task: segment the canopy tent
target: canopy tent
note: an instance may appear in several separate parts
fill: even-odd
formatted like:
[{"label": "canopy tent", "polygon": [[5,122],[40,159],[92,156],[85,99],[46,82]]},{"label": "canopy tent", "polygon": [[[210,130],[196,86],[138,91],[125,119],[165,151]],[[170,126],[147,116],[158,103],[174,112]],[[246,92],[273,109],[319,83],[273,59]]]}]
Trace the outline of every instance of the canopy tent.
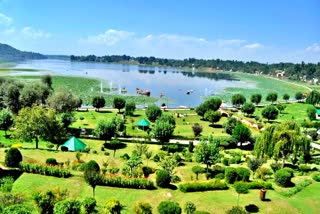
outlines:
[{"label": "canopy tent", "polygon": [[68,151],[76,151],[83,150],[87,145],[80,140],[73,136],[74,137],[72,137],[63,144],[62,147],[67,147],[68,149]]},{"label": "canopy tent", "polygon": [[144,118],[142,119],[139,121],[138,121],[137,125],[139,129],[145,130],[149,128],[150,124],[150,122]]}]

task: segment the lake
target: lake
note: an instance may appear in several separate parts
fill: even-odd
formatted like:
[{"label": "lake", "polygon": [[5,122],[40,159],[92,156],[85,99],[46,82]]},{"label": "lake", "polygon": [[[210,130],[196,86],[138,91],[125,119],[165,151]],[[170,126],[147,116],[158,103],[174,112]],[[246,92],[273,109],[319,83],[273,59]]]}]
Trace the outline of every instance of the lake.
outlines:
[{"label": "lake", "polygon": [[[54,75],[80,76],[87,77],[98,78],[109,84],[108,88],[119,88],[116,90],[110,90],[114,93],[119,93],[122,88],[126,89],[128,94],[136,94],[136,89],[149,90],[152,96],[159,98],[161,94],[162,97],[158,104],[165,103],[170,107],[178,107],[180,106],[195,107],[204,101],[204,98],[211,95],[218,95],[224,92],[227,87],[249,88],[255,88],[254,84],[241,81],[234,78],[230,73],[221,73],[189,71],[174,68],[150,66],[145,66],[121,64],[111,64],[91,62],[76,62],[65,60],[58,60],[48,59],[46,60],[33,60],[21,62],[16,65],[16,68],[30,68],[42,70],[40,74],[45,73],[50,73]],[[35,75],[35,72],[23,72],[18,74],[31,75]]]}]

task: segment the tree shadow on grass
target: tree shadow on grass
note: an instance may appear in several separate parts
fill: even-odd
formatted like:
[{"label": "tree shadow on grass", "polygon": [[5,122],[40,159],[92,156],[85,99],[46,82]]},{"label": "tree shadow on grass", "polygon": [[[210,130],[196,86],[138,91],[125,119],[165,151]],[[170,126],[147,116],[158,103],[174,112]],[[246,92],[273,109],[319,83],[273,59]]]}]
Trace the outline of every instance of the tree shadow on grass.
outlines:
[{"label": "tree shadow on grass", "polygon": [[246,206],[245,205],[245,210],[250,213],[258,213],[259,211],[259,207],[254,204],[250,204]]},{"label": "tree shadow on grass", "polygon": [[134,114],[130,117],[140,117],[142,115],[138,114]]},{"label": "tree shadow on grass", "polygon": [[209,126],[213,128],[222,128],[224,127],[220,124],[210,124]]},{"label": "tree shadow on grass", "polygon": [[114,113],[112,111],[108,110],[100,110],[95,112],[97,112],[98,113],[103,114],[110,113]]}]

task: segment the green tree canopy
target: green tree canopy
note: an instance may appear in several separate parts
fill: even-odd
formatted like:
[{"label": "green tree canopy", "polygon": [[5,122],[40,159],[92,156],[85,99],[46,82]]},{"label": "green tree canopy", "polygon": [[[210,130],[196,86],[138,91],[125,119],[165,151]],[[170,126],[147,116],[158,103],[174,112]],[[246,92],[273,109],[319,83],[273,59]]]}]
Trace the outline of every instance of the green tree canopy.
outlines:
[{"label": "green tree canopy", "polygon": [[261,94],[252,94],[250,99],[252,103],[255,103],[257,105],[261,102],[262,96]]},{"label": "green tree canopy", "polygon": [[1,129],[5,131],[5,135],[7,135],[6,131],[13,125],[13,118],[11,112],[6,109],[2,109],[0,112],[0,129]]},{"label": "green tree canopy", "polygon": [[276,100],[277,102],[278,96],[279,95],[275,92],[272,92],[268,94],[266,98],[266,101],[268,101],[272,103],[273,104]]},{"label": "green tree canopy", "polygon": [[153,135],[162,145],[166,142],[170,142],[169,141],[173,134],[174,130],[174,126],[167,121],[164,122],[160,120],[157,120],[154,125],[153,129],[152,130]]},{"label": "green tree canopy", "polygon": [[120,97],[115,97],[113,100],[113,107],[117,109],[118,109],[119,113],[121,109],[125,108],[126,104],[126,102],[124,98]]},{"label": "green tree canopy", "polygon": [[205,120],[206,120],[212,123],[213,124],[217,122],[221,119],[222,116],[220,112],[219,111],[215,111],[210,110],[206,111],[206,112],[204,116]]},{"label": "green tree canopy", "polygon": [[133,116],[133,114],[136,108],[136,104],[133,102],[128,102],[127,104],[126,102],[125,109],[125,114],[128,115]]},{"label": "green tree canopy", "polygon": [[246,103],[242,106],[241,110],[242,112],[248,115],[252,115],[253,114],[255,110],[255,106],[251,103]]},{"label": "green tree canopy", "polygon": [[95,96],[93,99],[92,103],[93,107],[94,107],[98,110],[96,111],[99,111],[99,109],[104,107],[105,105],[105,98],[102,96]]},{"label": "green tree canopy", "polygon": [[234,94],[231,99],[232,105],[238,108],[239,108],[246,102],[246,98],[241,94]]},{"label": "green tree canopy", "polygon": [[56,91],[51,95],[49,97],[47,100],[47,103],[49,107],[54,109],[58,112],[65,112],[75,110],[79,105],[79,98],[74,95],[70,90],[64,89],[63,88]]},{"label": "green tree canopy", "polygon": [[313,106],[311,106],[307,108],[307,114],[309,119],[311,120],[315,120],[316,119],[316,115],[317,109]]},{"label": "green tree canopy", "polygon": [[300,102],[304,97],[302,92],[297,92],[295,95],[295,99],[299,101]]},{"label": "green tree canopy", "polygon": [[262,112],[261,113],[263,117],[267,119],[268,121],[271,120],[275,120],[277,117],[279,113],[278,109],[274,106],[270,105],[266,107],[262,110]]},{"label": "green tree canopy", "polygon": [[319,103],[320,101],[320,93],[318,91],[314,90],[312,91],[307,95],[306,99],[306,103],[309,104],[315,105]]},{"label": "green tree canopy", "polygon": [[251,133],[250,129],[241,123],[240,123],[236,125],[232,133],[232,138],[236,140],[236,142],[240,142],[240,146],[242,146],[242,143],[246,142],[251,140]]},{"label": "green tree canopy", "polygon": [[155,122],[157,118],[161,116],[162,115],[162,111],[161,110],[158,106],[154,105],[149,105],[145,112],[145,113],[149,121],[150,120],[151,122]]},{"label": "green tree canopy", "polygon": [[286,93],[286,94],[283,95],[283,100],[287,101],[286,102],[290,99],[290,95]]},{"label": "green tree canopy", "polygon": [[197,162],[205,164],[206,166],[207,172],[210,166],[214,164],[218,161],[220,157],[219,148],[219,142],[215,140],[214,140],[212,136],[210,136],[207,140],[205,139],[201,140],[201,142],[196,146],[195,151],[196,160]]}]

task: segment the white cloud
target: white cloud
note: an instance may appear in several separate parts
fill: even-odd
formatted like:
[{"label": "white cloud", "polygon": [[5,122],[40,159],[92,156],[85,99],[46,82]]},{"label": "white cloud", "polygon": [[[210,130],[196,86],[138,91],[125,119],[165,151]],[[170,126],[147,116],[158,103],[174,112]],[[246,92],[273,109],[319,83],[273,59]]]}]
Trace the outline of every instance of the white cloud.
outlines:
[{"label": "white cloud", "polygon": [[4,25],[7,26],[11,25],[13,20],[11,19],[13,18],[9,17],[4,14],[0,13],[0,25]]},{"label": "white cloud", "polygon": [[237,46],[242,44],[246,42],[246,40],[238,39],[220,39],[216,41],[217,44],[222,47],[223,46]]},{"label": "white cloud", "polygon": [[112,46],[123,40],[125,40],[131,38],[135,35],[135,33],[126,31],[121,31],[113,29],[109,29],[103,33],[95,36],[89,36],[89,37],[85,39],[81,39],[80,41],[89,43],[94,44],[103,45]]},{"label": "white cloud", "polygon": [[305,50],[309,52],[320,52],[320,44],[318,43],[313,43],[312,45],[307,47]]},{"label": "white cloud", "polygon": [[24,27],[21,32],[23,35],[28,37],[32,39],[37,39],[50,38],[52,35],[49,33],[45,32],[41,30],[36,30],[28,26],[29,27]]},{"label": "white cloud", "polygon": [[265,46],[259,43],[251,43],[253,44],[248,44],[244,46],[243,47],[243,48],[248,49],[253,49],[251,50],[256,49],[262,48]]}]

